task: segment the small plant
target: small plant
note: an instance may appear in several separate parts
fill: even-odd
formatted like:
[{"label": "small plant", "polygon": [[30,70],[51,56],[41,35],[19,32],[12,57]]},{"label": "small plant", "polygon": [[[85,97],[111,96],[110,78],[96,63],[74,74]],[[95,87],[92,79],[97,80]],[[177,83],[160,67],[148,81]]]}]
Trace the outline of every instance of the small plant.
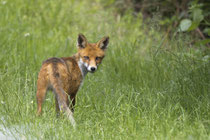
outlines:
[{"label": "small plant", "polygon": [[[210,14],[209,9],[206,10],[204,7],[204,3],[198,3],[198,0],[196,0],[191,3],[190,4],[188,12],[188,14],[187,18],[182,19],[180,23],[179,30],[180,31],[184,32],[188,31],[187,32],[191,31],[196,30],[202,38],[203,40],[197,43],[202,44],[207,44],[209,47],[208,43],[210,42],[210,39],[206,39],[205,35],[203,33],[204,33],[208,36],[210,36],[210,26],[209,28],[210,23],[207,19],[207,18]],[[203,32],[200,30],[199,26],[203,26]]]}]

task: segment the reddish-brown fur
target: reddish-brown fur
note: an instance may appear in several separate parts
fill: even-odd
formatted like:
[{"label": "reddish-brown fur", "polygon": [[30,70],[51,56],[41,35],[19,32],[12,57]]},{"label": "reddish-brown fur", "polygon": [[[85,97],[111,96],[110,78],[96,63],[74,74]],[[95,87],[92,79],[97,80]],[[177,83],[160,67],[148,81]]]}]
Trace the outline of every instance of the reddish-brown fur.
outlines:
[{"label": "reddish-brown fur", "polygon": [[[37,105],[38,103],[37,110],[37,115],[41,114],[42,108],[42,104],[44,100],[46,93],[49,89],[53,90],[55,94],[56,106],[56,110],[58,111],[60,110],[66,112],[70,116],[72,116],[73,107],[75,104],[75,100],[76,94],[84,77],[84,76],[78,63],[81,61],[85,63],[89,66],[96,66],[100,64],[105,55],[105,50],[108,43],[109,38],[105,37],[97,43],[92,44],[87,42],[87,40],[84,35],[80,34],[78,37],[78,53],[74,55],[71,57],[53,58],[47,59],[47,60],[43,62],[41,69],[38,76],[37,85]],[[86,58],[88,55],[88,59]],[[69,102],[69,98],[70,96],[70,100]]]}]

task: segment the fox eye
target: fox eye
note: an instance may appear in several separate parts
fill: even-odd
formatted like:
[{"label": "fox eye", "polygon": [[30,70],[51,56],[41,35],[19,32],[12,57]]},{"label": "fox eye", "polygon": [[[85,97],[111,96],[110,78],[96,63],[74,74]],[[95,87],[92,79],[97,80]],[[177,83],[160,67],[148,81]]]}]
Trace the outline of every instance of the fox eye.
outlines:
[{"label": "fox eye", "polygon": [[100,57],[96,57],[96,60],[100,60],[102,58]]},{"label": "fox eye", "polygon": [[84,56],[84,59],[89,60],[89,57],[88,56]]}]

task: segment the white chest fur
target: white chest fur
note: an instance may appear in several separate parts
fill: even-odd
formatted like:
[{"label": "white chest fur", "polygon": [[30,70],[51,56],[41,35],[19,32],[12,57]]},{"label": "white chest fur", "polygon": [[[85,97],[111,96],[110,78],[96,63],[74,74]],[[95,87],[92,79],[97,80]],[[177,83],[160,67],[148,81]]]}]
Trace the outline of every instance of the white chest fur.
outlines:
[{"label": "white chest fur", "polygon": [[88,71],[87,68],[86,64],[82,61],[82,60],[81,58],[78,62],[78,65],[82,74],[82,80],[80,84],[79,89],[82,87],[83,83],[83,81]]},{"label": "white chest fur", "polygon": [[81,58],[78,62],[79,67],[83,77],[83,80],[86,75],[88,71],[87,70],[87,65],[86,67],[87,64],[82,61],[82,60]]}]

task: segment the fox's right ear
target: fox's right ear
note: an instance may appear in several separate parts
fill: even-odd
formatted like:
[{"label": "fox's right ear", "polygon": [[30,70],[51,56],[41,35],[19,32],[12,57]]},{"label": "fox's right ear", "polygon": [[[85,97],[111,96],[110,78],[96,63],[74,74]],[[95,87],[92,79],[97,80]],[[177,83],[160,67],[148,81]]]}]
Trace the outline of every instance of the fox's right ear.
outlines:
[{"label": "fox's right ear", "polygon": [[99,45],[99,48],[102,48],[100,49],[105,50],[107,47],[109,43],[109,38],[110,37],[107,36],[103,37],[100,41],[99,40],[97,44]]},{"label": "fox's right ear", "polygon": [[86,44],[87,44],[87,40],[85,36],[84,35],[80,33],[78,36],[77,42],[77,46],[80,48],[85,48]]}]

